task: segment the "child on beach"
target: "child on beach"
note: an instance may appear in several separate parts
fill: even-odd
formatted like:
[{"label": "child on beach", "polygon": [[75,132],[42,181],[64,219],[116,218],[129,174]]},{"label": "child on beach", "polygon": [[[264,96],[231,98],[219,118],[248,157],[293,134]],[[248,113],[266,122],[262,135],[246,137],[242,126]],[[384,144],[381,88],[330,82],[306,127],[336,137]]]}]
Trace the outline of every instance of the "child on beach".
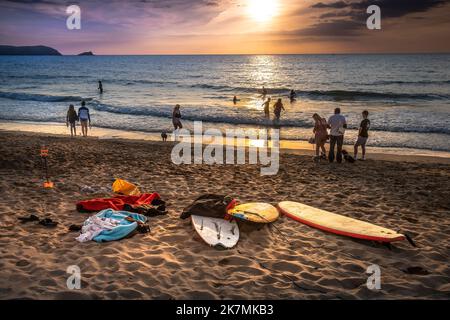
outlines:
[{"label": "child on beach", "polygon": [[76,121],[79,121],[78,116],[75,110],[74,105],[71,104],[69,107],[66,118],[66,124],[68,128],[70,124],[70,128],[71,136],[72,137],[76,136]]},{"label": "child on beach", "polygon": [[83,137],[87,137],[88,133],[88,121],[89,123],[89,127],[91,127],[91,122],[89,110],[86,106],[86,105],[85,101],[81,101],[81,106],[78,111],[78,117],[81,124],[82,132]]},{"label": "child on beach", "polygon": [[371,124],[369,119],[368,118],[369,112],[365,109],[362,113],[363,119],[360,125],[358,136],[358,138],[354,146],[354,160],[358,160],[357,156],[358,154],[358,147],[361,146],[362,152],[362,157],[360,160],[364,161],[365,160],[366,148],[366,144],[369,136],[368,133]]},{"label": "child on beach", "polygon": [[[327,127],[328,127],[326,119],[320,117],[316,112],[313,116],[314,122],[315,120],[315,125],[313,131],[315,135],[314,140],[315,140],[316,148],[316,154],[314,158],[315,161],[319,161],[321,159],[327,159],[326,154],[325,144],[328,138],[328,134]],[[320,149],[322,152],[320,156],[319,155]]]}]

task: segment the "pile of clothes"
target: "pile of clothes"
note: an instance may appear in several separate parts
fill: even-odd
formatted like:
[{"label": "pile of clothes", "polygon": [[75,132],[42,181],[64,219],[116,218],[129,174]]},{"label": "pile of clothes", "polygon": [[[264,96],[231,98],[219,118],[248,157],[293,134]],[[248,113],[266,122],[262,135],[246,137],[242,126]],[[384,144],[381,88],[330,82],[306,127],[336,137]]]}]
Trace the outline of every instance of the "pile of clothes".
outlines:
[{"label": "pile of clothes", "polygon": [[146,233],[150,231],[148,224],[148,217],[152,217],[167,214],[165,203],[160,197],[158,193],[145,194],[135,195],[118,196],[111,198],[101,198],[81,201],[76,204],[77,210],[81,212],[98,212],[97,214],[88,218],[82,226],[71,226],[70,231],[81,231],[80,235],[75,239],[81,242],[92,241],[101,242],[120,240],[136,232],[142,233]]},{"label": "pile of clothes", "polygon": [[132,213],[125,211],[117,211],[110,209],[106,209],[93,216],[90,217],[86,220],[81,228],[81,234],[76,239],[77,241],[82,242],[92,241],[103,242],[119,240],[126,237],[136,230],[141,233],[145,233],[150,230],[146,224],[147,220],[145,216],[136,213]]}]

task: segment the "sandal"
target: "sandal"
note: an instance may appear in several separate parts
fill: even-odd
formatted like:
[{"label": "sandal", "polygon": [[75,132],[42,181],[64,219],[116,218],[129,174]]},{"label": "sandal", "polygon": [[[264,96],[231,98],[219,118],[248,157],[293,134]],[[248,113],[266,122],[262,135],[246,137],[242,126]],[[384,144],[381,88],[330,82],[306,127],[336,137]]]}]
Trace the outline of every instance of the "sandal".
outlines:
[{"label": "sandal", "polygon": [[32,214],[28,217],[19,217],[18,219],[23,223],[31,222],[35,221],[39,221],[39,217],[35,216],[37,215]]},{"label": "sandal", "polygon": [[47,227],[56,227],[58,223],[59,222],[56,222],[49,218],[45,218],[41,220],[40,219],[39,224],[44,226]]}]

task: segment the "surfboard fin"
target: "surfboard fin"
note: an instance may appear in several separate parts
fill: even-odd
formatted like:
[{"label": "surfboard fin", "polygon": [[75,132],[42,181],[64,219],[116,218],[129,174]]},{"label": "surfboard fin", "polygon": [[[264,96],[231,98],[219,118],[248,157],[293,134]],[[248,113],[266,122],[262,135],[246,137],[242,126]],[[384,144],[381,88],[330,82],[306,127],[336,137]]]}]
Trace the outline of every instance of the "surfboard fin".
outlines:
[{"label": "surfboard fin", "polygon": [[220,241],[221,235],[221,229],[217,223],[215,221],[214,224],[216,229],[217,235],[217,237]]}]

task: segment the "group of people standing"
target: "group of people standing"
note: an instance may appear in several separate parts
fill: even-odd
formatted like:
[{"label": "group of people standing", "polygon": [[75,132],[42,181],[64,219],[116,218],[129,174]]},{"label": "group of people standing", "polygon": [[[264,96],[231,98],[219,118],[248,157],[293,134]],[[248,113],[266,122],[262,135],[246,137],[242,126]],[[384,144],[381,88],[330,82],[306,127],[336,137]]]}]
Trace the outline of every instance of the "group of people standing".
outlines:
[{"label": "group of people standing", "polygon": [[[345,130],[347,129],[347,122],[345,117],[341,113],[340,108],[336,108],[333,116],[328,119],[328,121],[320,116],[316,112],[313,116],[315,123],[313,131],[314,135],[313,141],[316,147],[314,160],[319,161],[322,159],[327,160],[332,163],[335,159],[338,163],[342,162],[343,155],[342,150],[344,139]],[[362,152],[362,156],[360,160],[365,160],[366,148],[366,144],[369,136],[368,134],[370,127],[370,121],[368,118],[369,113],[366,109],[362,113],[363,120],[361,122],[358,133],[358,138],[354,145],[354,159],[358,160],[358,149],[361,145]],[[330,149],[327,158],[325,144],[329,139],[330,143]],[[328,129],[331,131],[328,133]]]}]

